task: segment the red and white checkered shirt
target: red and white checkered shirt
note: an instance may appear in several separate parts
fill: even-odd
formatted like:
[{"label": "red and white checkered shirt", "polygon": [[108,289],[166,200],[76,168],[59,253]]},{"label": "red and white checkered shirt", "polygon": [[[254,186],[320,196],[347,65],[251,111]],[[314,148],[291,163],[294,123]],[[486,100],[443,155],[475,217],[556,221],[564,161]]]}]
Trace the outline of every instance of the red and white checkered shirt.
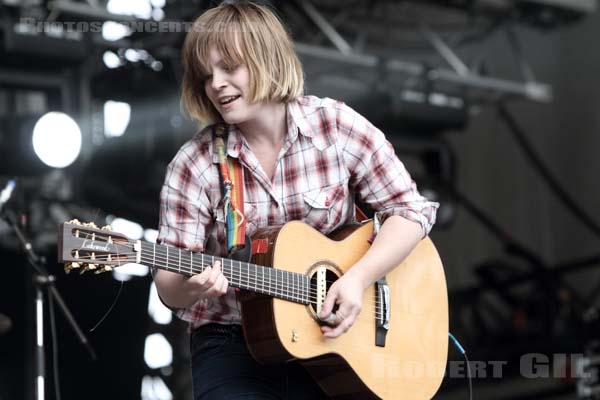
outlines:
[{"label": "red and white checkered shirt", "polygon": [[[247,223],[247,234],[251,236],[258,228],[283,224],[292,220],[302,220],[326,235],[354,219],[354,195],[375,210],[381,223],[390,215],[398,215],[421,224],[425,236],[434,224],[438,203],[429,201],[420,195],[413,180],[382,133],[362,116],[343,103],[332,99],[307,96],[290,103],[287,108],[288,132],[278,158],[272,182],[268,178],[243,136],[233,125],[230,130],[227,143],[227,155],[239,159],[244,169],[244,210]],[[182,147],[169,165],[161,194],[160,223],[158,242],[187,249],[198,243],[204,244],[206,253],[221,256],[226,256],[221,186],[217,157],[213,150],[212,128],[208,126]],[[221,298],[201,299],[189,308],[176,311],[179,317],[190,322],[192,330],[206,323],[241,323],[240,308],[232,288]]]}]

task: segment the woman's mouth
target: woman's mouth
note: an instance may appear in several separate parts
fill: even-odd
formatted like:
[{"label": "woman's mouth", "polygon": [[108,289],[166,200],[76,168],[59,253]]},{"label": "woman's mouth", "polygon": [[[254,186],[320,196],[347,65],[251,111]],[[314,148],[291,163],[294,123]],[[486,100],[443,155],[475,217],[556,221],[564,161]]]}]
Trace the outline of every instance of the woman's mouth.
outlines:
[{"label": "woman's mouth", "polygon": [[230,96],[220,100],[220,105],[224,106],[228,105],[232,103],[236,100],[241,97],[240,95],[236,95],[234,96]]}]

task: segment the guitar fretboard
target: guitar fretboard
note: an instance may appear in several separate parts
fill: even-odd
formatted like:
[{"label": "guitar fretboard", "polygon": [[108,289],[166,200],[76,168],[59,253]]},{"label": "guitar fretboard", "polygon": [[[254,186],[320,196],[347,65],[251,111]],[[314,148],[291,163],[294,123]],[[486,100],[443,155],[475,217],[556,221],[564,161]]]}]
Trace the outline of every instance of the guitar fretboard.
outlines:
[{"label": "guitar fretboard", "polygon": [[220,261],[223,274],[228,280],[231,287],[247,290],[298,303],[307,304],[311,303],[310,284],[309,277],[302,274],[266,267],[250,263],[235,260],[182,250],[178,248],[143,242],[141,249],[141,259],[143,264],[148,264],[153,267],[187,276],[199,274],[208,266],[213,265],[215,261]]}]

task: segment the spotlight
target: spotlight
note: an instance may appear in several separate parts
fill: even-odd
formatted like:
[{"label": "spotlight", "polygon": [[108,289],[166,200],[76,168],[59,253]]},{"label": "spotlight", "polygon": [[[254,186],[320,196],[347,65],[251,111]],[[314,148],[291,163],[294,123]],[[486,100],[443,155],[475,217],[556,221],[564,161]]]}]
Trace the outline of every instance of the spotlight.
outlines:
[{"label": "spotlight", "polygon": [[109,100],[104,103],[104,118],[105,136],[108,138],[122,136],[126,130],[130,121],[131,113],[131,107],[128,103]]},{"label": "spotlight", "polygon": [[103,61],[107,68],[112,69],[114,69],[120,67],[123,63],[119,56],[113,52],[111,51],[107,51],[103,53]]},{"label": "spotlight", "polygon": [[110,41],[116,41],[128,36],[132,33],[130,28],[123,24],[113,21],[106,21],[102,26],[102,36],[105,40]]},{"label": "spotlight", "polygon": [[59,112],[49,112],[41,117],[34,126],[32,139],[34,151],[41,161],[50,167],[59,168],[67,167],[75,161],[81,151],[82,137],[80,129],[75,121],[66,114]]},{"label": "spotlight", "polygon": [[137,240],[141,239],[144,235],[144,231],[143,227],[139,224],[133,221],[128,220],[124,218],[118,218],[111,215],[107,217],[107,221],[115,231],[123,234],[133,240]]},{"label": "spotlight", "polygon": [[161,377],[156,376],[152,377],[153,376],[145,375],[142,381],[141,396],[142,400],[173,400],[173,395]]},{"label": "spotlight", "polygon": [[155,323],[162,325],[167,325],[171,323],[173,314],[161,301],[154,283],[152,282],[149,296],[148,311],[149,315],[151,316]]},{"label": "spotlight", "polygon": [[163,334],[159,333],[155,333],[148,336],[145,341],[144,359],[148,367],[152,369],[156,369],[169,366],[173,360],[173,351],[172,347]]}]

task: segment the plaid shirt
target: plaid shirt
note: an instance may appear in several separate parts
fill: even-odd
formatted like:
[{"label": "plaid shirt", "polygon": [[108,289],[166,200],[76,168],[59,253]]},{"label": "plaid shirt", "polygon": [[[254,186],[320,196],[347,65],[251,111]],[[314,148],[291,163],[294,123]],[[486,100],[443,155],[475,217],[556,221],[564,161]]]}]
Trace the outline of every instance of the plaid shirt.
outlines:
[{"label": "plaid shirt", "polygon": [[[288,132],[278,158],[272,182],[267,176],[244,138],[233,125],[230,129],[227,144],[227,155],[239,159],[244,169],[244,211],[247,223],[247,234],[252,235],[258,228],[283,224],[292,220],[302,220],[326,235],[354,219],[354,195],[375,210],[381,223],[390,215],[398,215],[421,224],[424,235],[428,234],[434,222],[438,204],[429,201],[420,195],[414,182],[382,132],[345,104],[331,99],[308,96],[299,98],[287,106]],[[161,194],[160,223],[158,242],[182,248],[190,248],[193,244],[202,243],[208,254],[226,256],[223,209],[217,155],[213,152],[211,127],[207,127],[182,147],[168,167]],[[207,323],[241,323],[240,308],[232,288],[221,298],[201,299],[189,308],[176,311],[179,317],[191,323],[191,330]]]}]

